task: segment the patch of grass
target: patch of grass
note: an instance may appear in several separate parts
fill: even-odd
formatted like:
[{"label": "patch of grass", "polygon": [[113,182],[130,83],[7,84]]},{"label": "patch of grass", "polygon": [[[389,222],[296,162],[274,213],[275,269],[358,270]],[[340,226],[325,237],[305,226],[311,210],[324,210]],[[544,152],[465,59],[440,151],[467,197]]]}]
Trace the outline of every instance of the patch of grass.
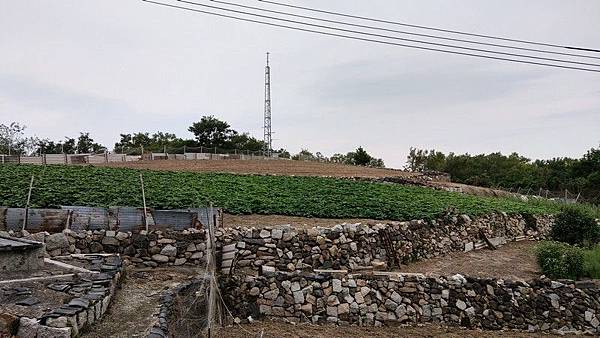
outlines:
[{"label": "patch of grass", "polygon": [[584,251],[584,267],[585,275],[592,278],[596,279],[600,279],[600,246],[597,246],[593,249]]},{"label": "patch of grass", "polygon": [[274,214],[309,217],[338,218],[362,218],[402,220],[435,218],[450,207],[458,212],[474,216],[495,212],[541,214],[554,214],[560,211],[561,205],[555,202],[536,200],[526,202],[511,198],[480,197],[413,186],[315,177],[268,176],[156,171],[84,166],[64,166],[2,165],[0,169],[0,206],[23,207],[27,199],[27,193],[31,175],[35,176],[31,207],[56,207],[62,205],[97,206],[142,206],[139,174],[143,172],[146,191],[146,200],[149,207],[170,209],[203,206],[208,200],[232,214]]}]

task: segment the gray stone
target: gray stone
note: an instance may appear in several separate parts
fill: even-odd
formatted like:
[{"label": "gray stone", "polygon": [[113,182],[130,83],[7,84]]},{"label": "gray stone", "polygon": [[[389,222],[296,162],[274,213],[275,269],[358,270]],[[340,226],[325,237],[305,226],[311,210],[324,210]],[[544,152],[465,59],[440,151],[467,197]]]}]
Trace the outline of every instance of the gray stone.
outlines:
[{"label": "gray stone", "polygon": [[342,284],[341,280],[337,279],[333,279],[332,282],[333,292],[342,292]]},{"label": "gray stone", "polygon": [[168,243],[160,252],[160,254],[163,255],[170,257],[175,257],[177,254],[177,248],[169,244]]},{"label": "gray stone", "polygon": [[61,328],[67,327],[68,326],[68,322],[67,317],[61,316],[62,317],[54,318],[48,318],[46,322],[46,326]]},{"label": "gray stone", "polygon": [[279,294],[279,290],[277,289],[273,290],[271,290],[265,293],[264,293],[263,297],[266,299],[275,300]]},{"label": "gray stone", "polygon": [[17,337],[27,338],[32,337],[37,337],[38,331],[40,326],[37,320],[24,317],[20,317],[19,324],[17,333]]},{"label": "gray stone", "polygon": [[296,291],[292,293],[294,294],[293,295],[295,304],[303,304],[305,300],[305,299],[304,295],[302,291]]},{"label": "gray stone", "polygon": [[271,232],[271,237],[274,239],[282,239],[283,237],[283,230],[279,229],[273,229]]},{"label": "gray stone", "polygon": [[175,266],[179,266],[185,264],[187,260],[184,258],[176,258],[174,264]]},{"label": "gray stone", "polygon": [[116,238],[120,241],[123,241],[129,238],[129,237],[128,233],[124,232],[119,232],[116,234]]},{"label": "gray stone", "polygon": [[48,251],[52,251],[58,249],[65,249],[69,247],[69,243],[66,235],[62,233],[58,233],[47,236],[45,240],[46,242],[46,250]]},{"label": "gray stone", "polygon": [[160,254],[156,254],[152,256],[152,260],[153,260],[160,263],[167,263],[169,261],[169,257]]},{"label": "gray stone", "polygon": [[464,311],[467,307],[467,306],[465,302],[459,299],[459,300],[456,301],[456,305],[459,309]]},{"label": "gray stone", "polygon": [[113,236],[114,237],[104,237],[102,240],[102,244],[105,245],[118,246],[119,244],[119,240]]}]

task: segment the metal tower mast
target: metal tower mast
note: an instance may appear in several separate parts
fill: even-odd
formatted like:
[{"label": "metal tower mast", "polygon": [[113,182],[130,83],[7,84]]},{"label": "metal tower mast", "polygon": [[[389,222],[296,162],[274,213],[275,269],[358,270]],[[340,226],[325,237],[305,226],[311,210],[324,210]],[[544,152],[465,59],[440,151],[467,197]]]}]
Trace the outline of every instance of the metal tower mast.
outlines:
[{"label": "metal tower mast", "polygon": [[264,117],[264,147],[263,151],[265,156],[271,156],[272,152],[272,140],[271,117],[271,93],[270,74],[269,57],[269,53],[267,53],[267,61],[265,69],[265,94]]}]

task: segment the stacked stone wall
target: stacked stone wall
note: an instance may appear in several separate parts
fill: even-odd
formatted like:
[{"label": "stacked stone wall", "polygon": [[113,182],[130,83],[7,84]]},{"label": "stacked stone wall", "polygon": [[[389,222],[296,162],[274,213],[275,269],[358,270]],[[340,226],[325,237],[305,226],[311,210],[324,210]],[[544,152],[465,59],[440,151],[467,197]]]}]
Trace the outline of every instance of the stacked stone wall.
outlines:
[{"label": "stacked stone wall", "polygon": [[555,281],[540,279],[529,282],[465,277],[458,275],[447,277],[427,277],[417,274],[352,275],[283,273],[279,272],[257,277],[237,277],[225,278],[221,281],[229,308],[235,311],[235,315],[243,319],[249,316],[256,318],[266,317],[297,322],[330,323],[346,325],[374,326],[432,322],[442,324],[494,330],[502,329],[576,331],[598,334],[600,321],[600,289],[592,282]]},{"label": "stacked stone wall", "polygon": [[331,228],[320,228],[300,229],[289,226],[258,228],[236,228],[224,230],[217,233],[218,243],[222,245],[236,244],[237,252],[233,264],[233,270],[243,270],[247,274],[258,273],[260,268],[269,267],[282,271],[289,271],[319,269],[358,269],[365,266],[394,267],[414,261],[445,255],[451,252],[472,250],[485,245],[485,238],[498,245],[507,241],[527,237],[542,238],[547,235],[553,222],[553,216],[509,215],[500,213],[474,218],[464,215],[455,216],[451,215],[432,221],[419,220],[370,225],[362,224],[347,224],[337,225]]}]

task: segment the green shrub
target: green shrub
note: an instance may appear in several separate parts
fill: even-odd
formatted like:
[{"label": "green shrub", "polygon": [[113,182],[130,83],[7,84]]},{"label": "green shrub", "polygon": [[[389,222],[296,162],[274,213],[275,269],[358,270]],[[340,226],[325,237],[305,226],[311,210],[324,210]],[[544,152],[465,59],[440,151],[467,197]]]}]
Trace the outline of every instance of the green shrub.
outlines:
[{"label": "green shrub", "polygon": [[584,209],[571,206],[563,208],[561,212],[557,214],[554,226],[551,231],[551,236],[554,240],[574,245],[577,244],[583,244],[589,246],[597,243],[600,239],[600,227],[592,215],[592,214]]},{"label": "green shrub", "polygon": [[543,242],[536,247],[537,259],[543,273],[552,278],[567,278],[576,279],[584,275],[584,251],[580,248],[563,243],[555,242]]},{"label": "green shrub", "polygon": [[596,246],[593,250],[586,250],[584,256],[584,267],[585,275],[592,278],[600,279],[600,246]]}]

